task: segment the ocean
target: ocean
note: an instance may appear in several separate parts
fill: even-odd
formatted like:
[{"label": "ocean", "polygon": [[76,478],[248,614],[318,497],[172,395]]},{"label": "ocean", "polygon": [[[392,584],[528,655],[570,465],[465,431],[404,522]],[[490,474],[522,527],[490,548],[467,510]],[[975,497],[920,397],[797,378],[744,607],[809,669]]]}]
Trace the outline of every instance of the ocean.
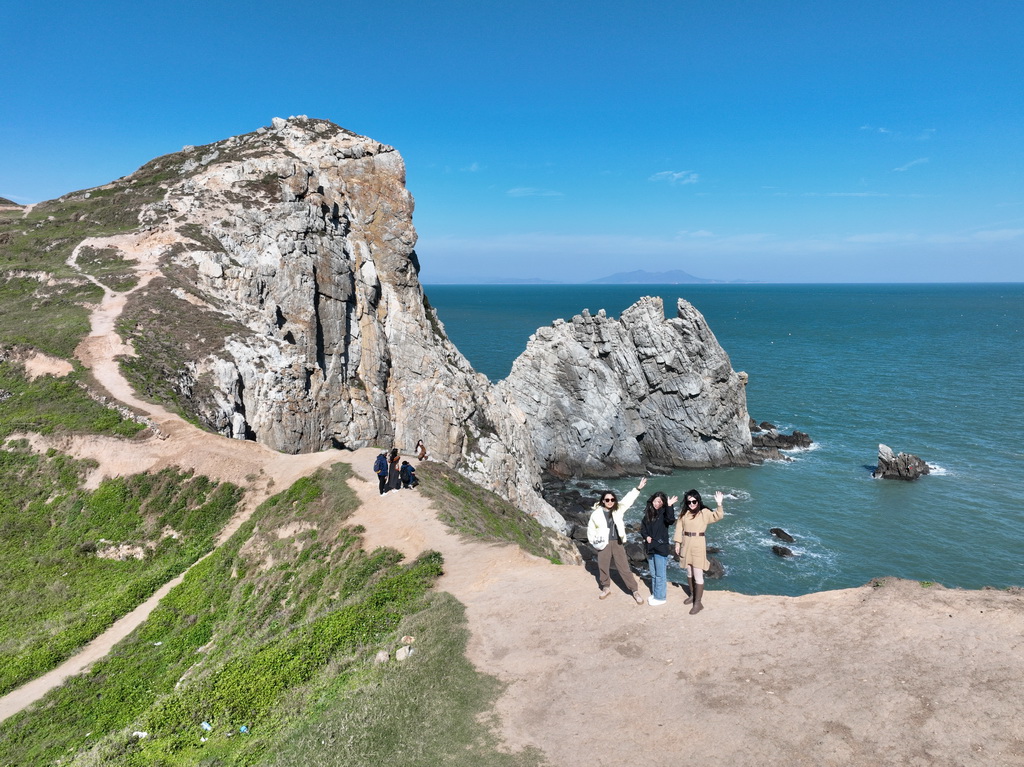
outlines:
[{"label": "ocean", "polygon": [[[961,588],[1024,586],[1024,284],[900,285],[621,285],[495,286],[429,285],[424,288],[452,340],[475,367],[494,381],[505,377],[532,333],[553,320],[603,308],[613,317],[644,295],[662,296],[668,316],[675,316],[675,299],[683,297],[701,311],[737,370],[748,372],[748,410],[754,419],[809,433],[815,443],[811,449],[789,453],[794,461],[746,468],[687,470],[649,478],[643,498],[657,490],[678,496],[695,487],[711,506],[715,489],[724,491],[726,517],[708,530],[708,544],[719,547],[726,575],[707,587],[744,593],[793,595],[862,585],[874,577],[893,576]],[[931,474],[913,482],[872,479],[879,443],[920,456],[933,467]],[[771,527],[781,527],[795,537],[792,559],[772,553]],[[621,493],[633,485],[636,477],[606,483]],[[671,581],[685,581],[674,562],[669,573]],[[595,493],[607,484],[586,482],[582,488]],[[626,519],[639,519],[641,508],[634,508]]]}]

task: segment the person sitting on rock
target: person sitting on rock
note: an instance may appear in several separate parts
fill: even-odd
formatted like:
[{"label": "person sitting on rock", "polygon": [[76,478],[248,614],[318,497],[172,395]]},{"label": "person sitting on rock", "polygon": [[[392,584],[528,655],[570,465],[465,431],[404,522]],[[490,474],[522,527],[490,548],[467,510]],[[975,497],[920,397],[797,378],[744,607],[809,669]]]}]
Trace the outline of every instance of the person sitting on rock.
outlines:
[{"label": "person sitting on rock", "polygon": [[416,453],[416,456],[419,461],[423,461],[427,459],[428,455],[424,444],[422,440],[419,440],[416,445],[415,449]]},{"label": "person sitting on rock", "polygon": [[599,599],[605,599],[611,592],[609,563],[613,563],[626,587],[631,593],[637,604],[643,604],[644,600],[639,592],[637,580],[630,570],[628,559],[623,545],[626,535],[623,517],[625,513],[636,500],[646,483],[646,477],[641,479],[637,487],[629,491],[620,503],[612,490],[603,492],[599,501],[594,505],[587,529],[588,542],[597,550],[598,571]]},{"label": "person sitting on rock", "polygon": [[724,515],[723,504],[723,494],[720,490],[715,493],[717,507],[715,511],[704,507],[699,493],[692,489],[685,493],[680,516],[674,532],[675,552],[681,564],[687,568],[690,582],[690,597],[683,602],[692,604],[690,615],[696,614],[703,609],[702,598],[704,591],[704,572],[711,567],[707,556],[705,532],[708,525],[722,519]]},{"label": "person sitting on rock", "polygon": [[403,488],[415,487],[420,483],[415,473],[415,468],[407,461],[402,461],[400,472],[401,483]]}]

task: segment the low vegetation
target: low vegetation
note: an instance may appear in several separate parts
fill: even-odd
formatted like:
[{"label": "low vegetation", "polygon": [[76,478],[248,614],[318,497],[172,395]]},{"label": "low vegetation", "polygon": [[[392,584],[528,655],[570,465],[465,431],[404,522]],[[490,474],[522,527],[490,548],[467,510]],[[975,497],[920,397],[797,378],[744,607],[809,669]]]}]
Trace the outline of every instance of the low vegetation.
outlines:
[{"label": "low vegetation", "polygon": [[104,481],[94,492],[79,487],[90,465],[54,451],[42,456],[28,450],[25,440],[14,440],[0,448],[0,558],[4,587],[0,592],[0,693],[52,669],[212,548],[215,534],[232,514],[241,494],[236,487],[169,470]]},{"label": "low vegetation", "polygon": [[0,362],[0,440],[12,434],[29,432],[47,435],[58,433],[85,433],[127,437],[135,435],[145,427],[141,424],[126,418],[118,412],[91,398],[82,384],[80,370],[63,377],[41,376],[30,382],[21,366],[11,361]]},{"label": "low vegetation", "polygon": [[561,564],[559,538],[551,531],[504,499],[472,482],[454,470],[442,464],[430,462],[421,473],[420,490],[433,500],[442,520],[455,531],[467,537],[486,541],[515,544],[532,554],[548,559],[556,564]]}]

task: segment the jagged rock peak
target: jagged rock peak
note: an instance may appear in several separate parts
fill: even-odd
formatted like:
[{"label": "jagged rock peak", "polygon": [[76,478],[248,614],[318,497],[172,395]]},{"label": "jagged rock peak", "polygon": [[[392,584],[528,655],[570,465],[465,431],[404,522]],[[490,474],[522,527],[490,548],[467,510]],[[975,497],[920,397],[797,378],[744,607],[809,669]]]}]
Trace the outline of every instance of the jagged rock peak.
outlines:
[{"label": "jagged rock peak", "polygon": [[554,476],[607,476],[667,467],[746,465],[753,461],[745,394],[746,375],[732,371],[730,361],[699,311],[683,299],[678,300],[676,318],[666,319],[661,298],[645,297],[624,311],[618,320],[607,317],[603,309],[593,316],[589,311],[538,330],[499,387],[524,413],[540,460]]}]

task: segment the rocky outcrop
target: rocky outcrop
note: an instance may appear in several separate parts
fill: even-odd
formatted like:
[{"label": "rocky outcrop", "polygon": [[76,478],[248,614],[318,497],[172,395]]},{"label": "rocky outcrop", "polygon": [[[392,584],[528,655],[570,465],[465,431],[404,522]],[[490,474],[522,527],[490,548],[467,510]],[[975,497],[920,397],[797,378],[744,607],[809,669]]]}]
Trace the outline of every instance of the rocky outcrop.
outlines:
[{"label": "rocky outcrop", "polygon": [[790,543],[795,542],[795,538],[783,529],[775,527],[770,529],[769,532],[775,537],[785,542],[789,542]]},{"label": "rocky outcrop", "polygon": [[661,298],[646,297],[624,311],[618,320],[607,317],[603,310],[594,315],[586,311],[567,322],[560,320],[532,335],[525,351],[513,364],[510,375],[496,387],[523,412],[540,462],[555,476],[613,476],[660,468],[748,465],[753,459],[745,395],[746,374],[733,372],[730,361],[700,313],[687,302],[679,298],[676,318],[666,320]]},{"label": "rocky outcrop", "polygon": [[926,462],[914,455],[901,452],[896,456],[892,449],[884,444],[879,444],[878,463],[872,475],[877,478],[896,479],[911,481],[930,473],[930,468]]},{"label": "rocky outcrop", "polygon": [[[422,438],[431,454],[535,516],[546,526],[565,530],[564,521],[540,495],[542,470],[557,476],[613,476],[661,468],[742,465],[760,460],[752,450],[744,390],[746,375],[735,371],[699,311],[680,299],[675,318],[666,320],[660,299],[644,298],[616,319],[586,313],[537,332],[505,381],[495,386],[475,371],[449,341],[419,282],[412,198],[405,186],[405,165],[395,149],[322,120],[293,117],[249,134],[157,158],[135,173],[104,187],[100,202],[131,198],[134,206],[110,212],[117,231],[136,218],[143,231],[126,240],[119,235],[85,243],[108,262],[139,261],[147,268],[145,288],[131,293],[119,327],[140,355],[125,366],[130,380],[152,398],[174,401],[186,414],[227,437],[254,440],[288,453],[373,445],[409,449]],[[78,206],[91,197],[87,190],[58,200]]]}]

